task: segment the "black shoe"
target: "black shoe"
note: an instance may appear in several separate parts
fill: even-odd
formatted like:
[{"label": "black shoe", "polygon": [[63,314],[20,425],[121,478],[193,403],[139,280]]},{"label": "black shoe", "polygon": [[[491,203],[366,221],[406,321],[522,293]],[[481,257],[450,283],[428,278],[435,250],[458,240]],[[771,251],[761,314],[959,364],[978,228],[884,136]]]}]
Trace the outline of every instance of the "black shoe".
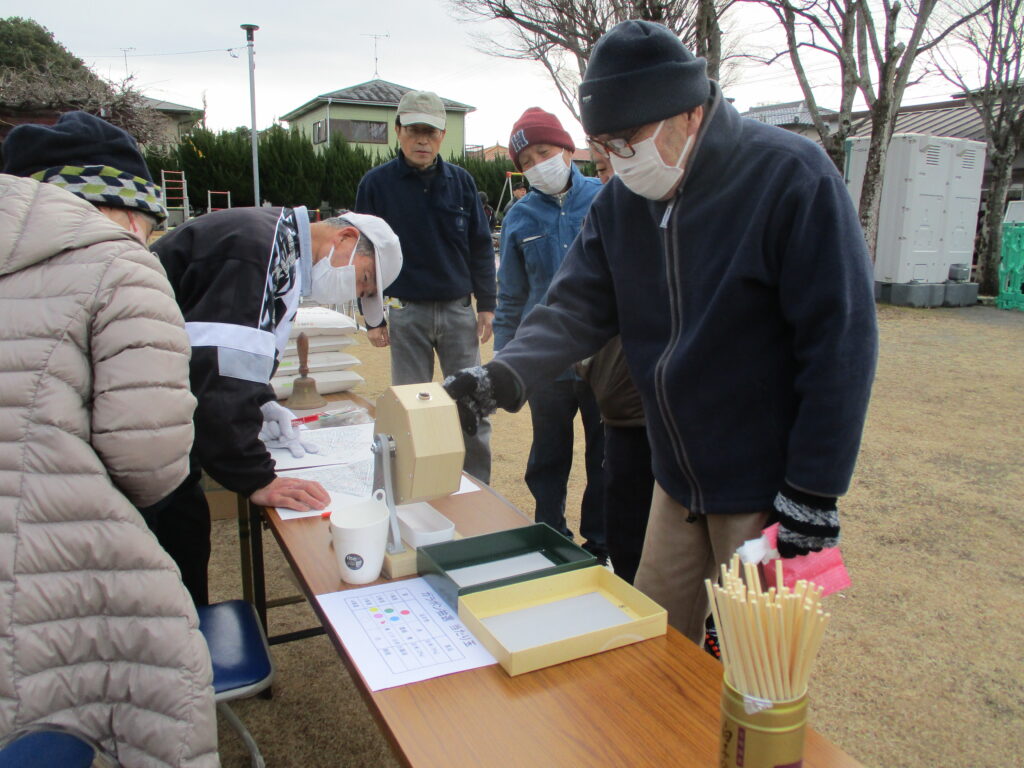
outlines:
[{"label": "black shoe", "polygon": [[585,543],[582,548],[597,559],[597,565],[607,566],[609,557],[607,549],[601,547],[591,546]]}]

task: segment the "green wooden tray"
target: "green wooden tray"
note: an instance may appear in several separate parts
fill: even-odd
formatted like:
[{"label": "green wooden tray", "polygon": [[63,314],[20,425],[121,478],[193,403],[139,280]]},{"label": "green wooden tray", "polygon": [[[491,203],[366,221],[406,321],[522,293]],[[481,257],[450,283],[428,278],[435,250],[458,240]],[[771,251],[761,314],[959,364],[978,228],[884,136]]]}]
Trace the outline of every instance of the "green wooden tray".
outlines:
[{"label": "green wooden tray", "polygon": [[457,610],[459,596],[596,565],[596,558],[546,524],[539,523],[529,526],[420,547],[417,551],[417,570],[453,609]]}]

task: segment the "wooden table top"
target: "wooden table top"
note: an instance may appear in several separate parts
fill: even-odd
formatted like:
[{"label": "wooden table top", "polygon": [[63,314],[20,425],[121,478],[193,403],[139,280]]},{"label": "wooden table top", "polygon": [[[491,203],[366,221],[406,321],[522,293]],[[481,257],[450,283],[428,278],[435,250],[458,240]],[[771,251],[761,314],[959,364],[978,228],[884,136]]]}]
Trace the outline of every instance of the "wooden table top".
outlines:
[{"label": "wooden table top", "polygon": [[[582,766],[669,767],[694,768],[717,765],[722,665],[671,627],[660,637],[512,678],[496,665],[375,692],[369,690],[313,597],[345,589],[330,547],[329,522],[316,517],[283,522],[274,510],[266,510],[270,526],[315,611],[403,763],[418,768],[578,768]],[[460,534],[468,536],[525,525],[532,522],[485,485],[481,490],[430,502],[453,521]],[[803,768],[856,768],[860,764],[814,731],[808,728]]]}]

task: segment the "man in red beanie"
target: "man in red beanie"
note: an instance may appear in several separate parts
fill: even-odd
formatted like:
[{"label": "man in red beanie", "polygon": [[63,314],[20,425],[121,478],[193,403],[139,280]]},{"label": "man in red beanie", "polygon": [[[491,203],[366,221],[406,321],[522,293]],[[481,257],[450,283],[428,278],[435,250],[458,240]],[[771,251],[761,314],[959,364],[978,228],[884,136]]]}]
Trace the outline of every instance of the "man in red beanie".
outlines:
[{"label": "man in red beanie", "polygon": [[[517,170],[522,170],[533,189],[507,213],[502,230],[498,301],[494,322],[495,350],[499,350],[512,339],[523,318],[543,298],[568,249],[578,233],[593,198],[602,187],[597,179],[584,177],[572,162],[574,143],[555,115],[536,107],[527,109],[512,128],[508,152]],[[587,483],[582,502],[580,532],[585,541],[584,547],[604,562],[607,558],[602,466],[604,447],[600,413],[590,387],[568,368],[555,379],[543,382],[529,395],[533,440],[524,478],[536,501],[535,518],[571,538],[565,519],[566,488],[573,461],[575,414],[580,412],[586,439],[586,463]]]}]

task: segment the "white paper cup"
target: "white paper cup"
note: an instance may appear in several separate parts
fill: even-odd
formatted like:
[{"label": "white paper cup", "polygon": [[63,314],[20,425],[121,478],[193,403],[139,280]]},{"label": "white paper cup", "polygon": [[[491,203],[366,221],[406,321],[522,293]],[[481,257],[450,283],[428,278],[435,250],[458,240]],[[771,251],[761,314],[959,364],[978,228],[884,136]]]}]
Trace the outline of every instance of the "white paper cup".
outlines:
[{"label": "white paper cup", "polygon": [[342,578],[346,583],[357,585],[372,582],[379,577],[383,563],[386,546],[389,523],[389,513],[383,490],[377,489],[372,497],[333,510],[330,517],[333,545]]}]

